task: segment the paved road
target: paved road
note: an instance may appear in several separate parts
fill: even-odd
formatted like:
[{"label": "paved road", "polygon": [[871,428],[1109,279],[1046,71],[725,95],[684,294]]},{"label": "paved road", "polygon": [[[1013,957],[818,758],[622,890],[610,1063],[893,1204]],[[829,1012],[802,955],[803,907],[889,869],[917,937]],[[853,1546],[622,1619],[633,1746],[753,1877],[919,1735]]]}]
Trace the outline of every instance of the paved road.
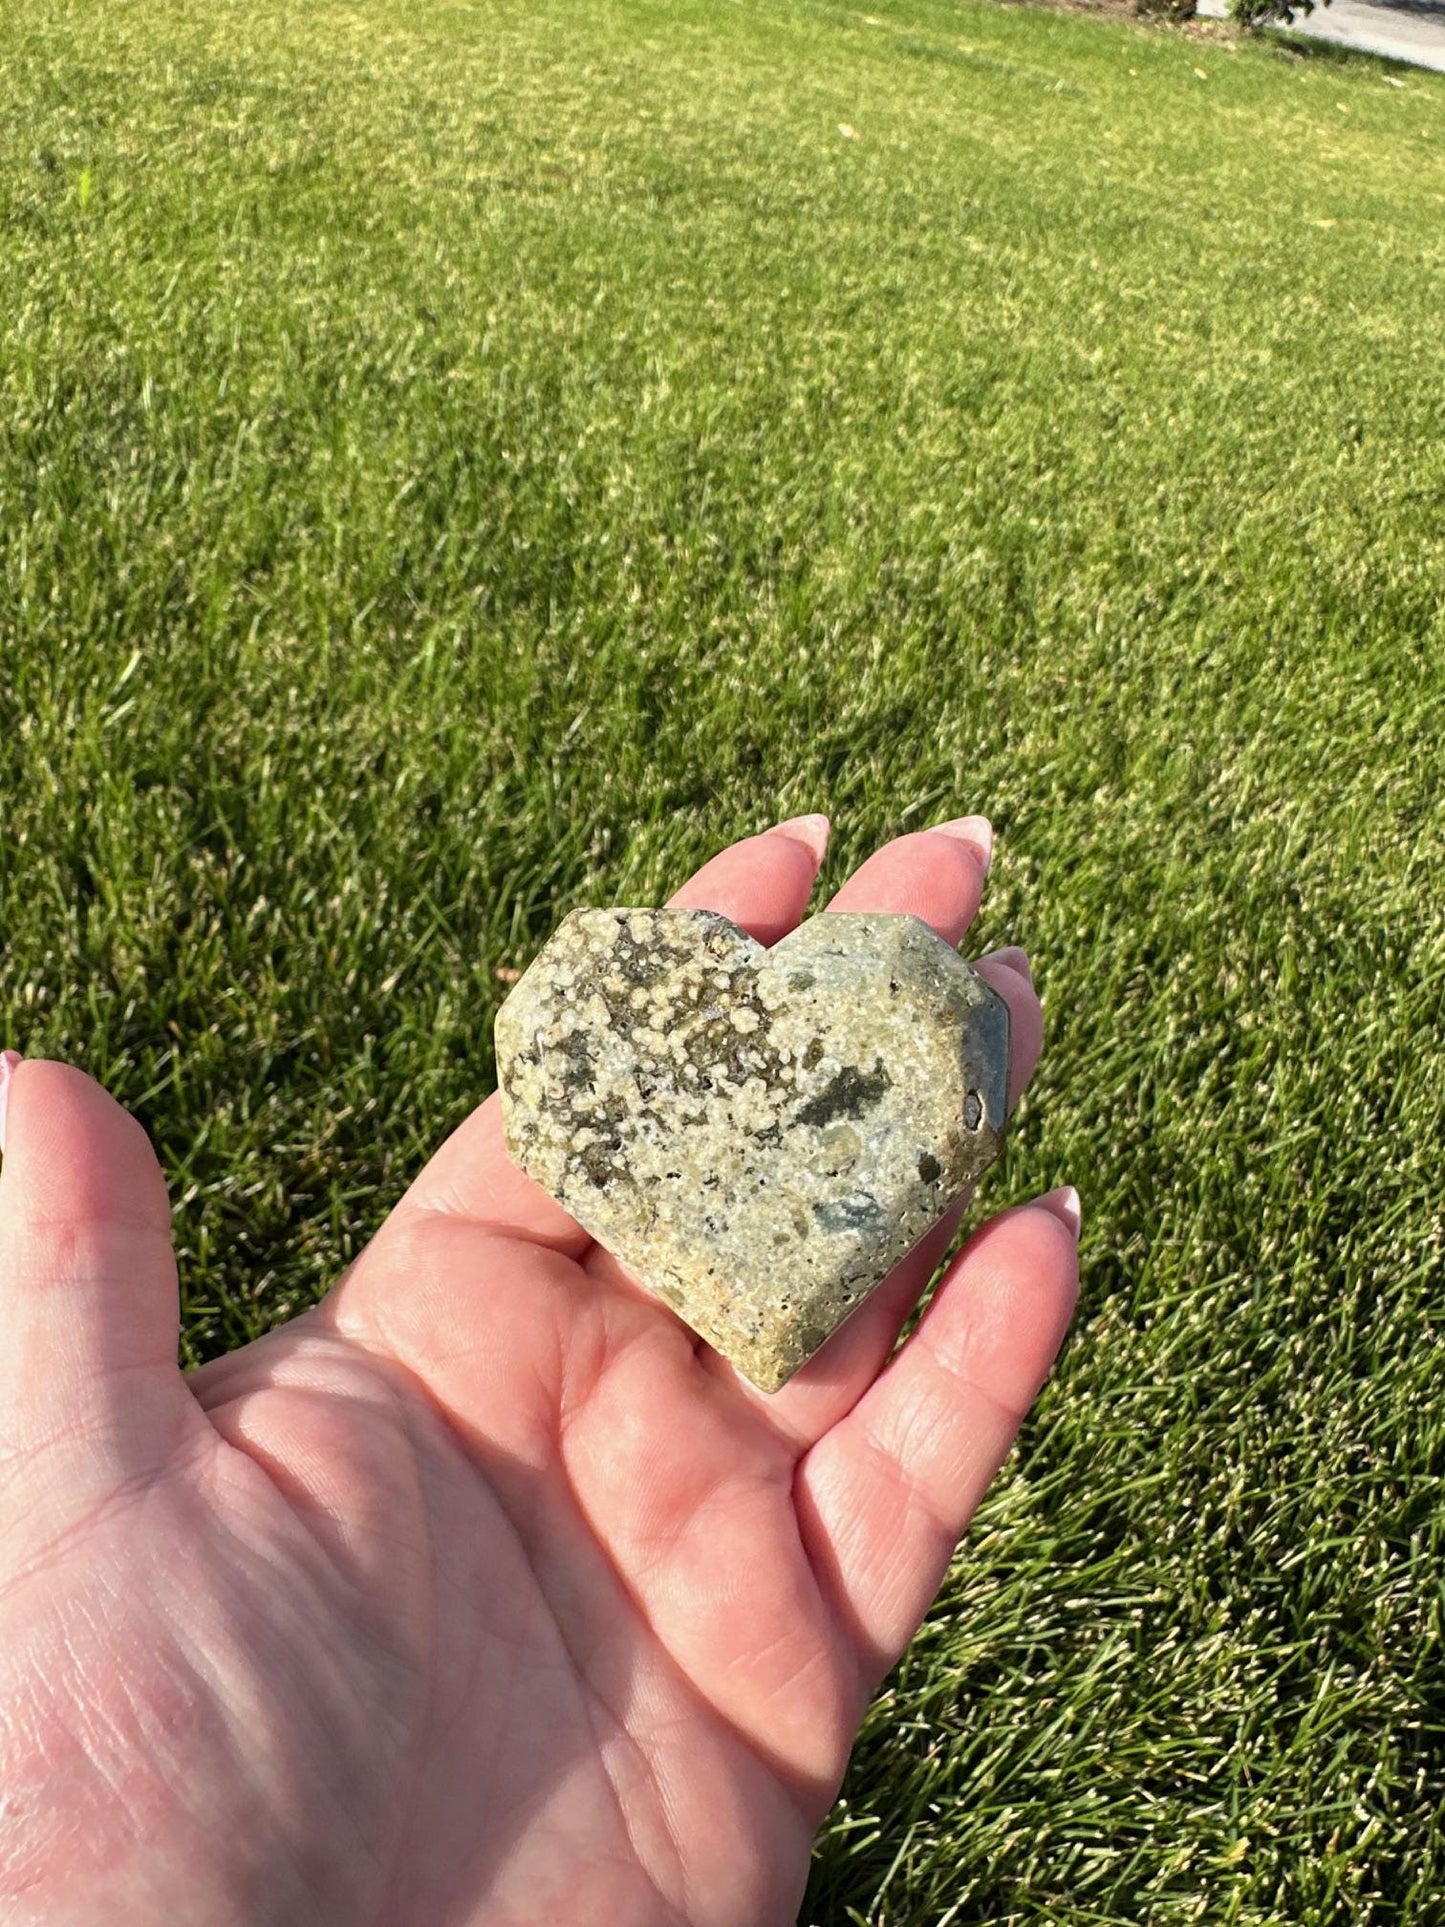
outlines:
[{"label": "paved road", "polygon": [[[1329,5],[1316,5],[1313,14],[1296,16],[1293,32],[1445,72],[1445,0],[1332,0]],[[1227,18],[1227,0],[1198,0],[1198,14],[1213,18]]]}]

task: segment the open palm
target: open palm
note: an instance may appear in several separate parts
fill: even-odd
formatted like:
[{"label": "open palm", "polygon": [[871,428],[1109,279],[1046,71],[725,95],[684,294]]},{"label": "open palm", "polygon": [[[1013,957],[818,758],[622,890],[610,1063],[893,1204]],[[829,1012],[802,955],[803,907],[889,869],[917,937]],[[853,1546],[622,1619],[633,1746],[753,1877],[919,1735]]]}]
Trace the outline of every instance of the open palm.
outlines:
[{"label": "open palm", "polygon": [[[0,1923],[460,1927],[521,1923],[770,1927],[796,1915],[811,1836],[837,1789],[867,1696],[913,1633],[1063,1334],[1076,1288],[1075,1219],[1067,1193],[1004,1214],[969,1241],[911,1340],[890,1359],[899,1329],[958,1225],[957,1208],[783,1391],[765,1399],[644,1292],[505,1156],[494,1097],[444,1144],[361,1259],[314,1312],[185,1378],[176,1368],[177,1296],[166,1187],[144,1132],[89,1079],[61,1065],[27,1061],[11,1075],[0,1203]],[[898,839],[863,865],[831,907],[915,913],[956,942],[975,911],[987,864],[987,826],[972,822]],[[672,901],[716,909],[772,944],[805,914],[826,826],[805,818],[723,851]],[[1021,952],[1003,952],[982,967],[1012,1007],[1015,1098],[1039,1051],[1040,1014]]]}]

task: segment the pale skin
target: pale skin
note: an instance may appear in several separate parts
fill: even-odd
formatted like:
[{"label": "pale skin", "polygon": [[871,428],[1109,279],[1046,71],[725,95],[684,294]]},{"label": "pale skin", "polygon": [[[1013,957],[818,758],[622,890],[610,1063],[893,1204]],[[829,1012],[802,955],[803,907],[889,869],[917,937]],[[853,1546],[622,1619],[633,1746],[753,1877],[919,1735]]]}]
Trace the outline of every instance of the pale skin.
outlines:
[{"label": "pale skin", "polygon": [[[5,1927],[329,1927],[788,1927],[801,1903],[811,1838],[836,1794],[867,1699],[917,1628],[1064,1335],[1076,1293],[1077,1196],[1067,1189],[997,1216],[964,1245],[912,1337],[895,1352],[898,1330],[954,1237],[962,1203],[780,1394],[757,1394],[507,1159],[493,1096],[445,1141],[366,1251],[315,1310],[187,1376],[177,1368],[178,1296],[167,1185],[141,1126],[77,1069],[6,1056],[0,1203],[0,1922]],[[988,825],[970,819],[897,839],[860,866],[829,908],[915,913],[956,943],[975,913],[988,862]],[[827,825],[805,817],[715,856],[671,901],[716,909],[772,944],[807,912]],[[1022,952],[1002,951],[981,966],[1012,1008],[1015,1101],[1041,1046],[1041,1016]]]}]

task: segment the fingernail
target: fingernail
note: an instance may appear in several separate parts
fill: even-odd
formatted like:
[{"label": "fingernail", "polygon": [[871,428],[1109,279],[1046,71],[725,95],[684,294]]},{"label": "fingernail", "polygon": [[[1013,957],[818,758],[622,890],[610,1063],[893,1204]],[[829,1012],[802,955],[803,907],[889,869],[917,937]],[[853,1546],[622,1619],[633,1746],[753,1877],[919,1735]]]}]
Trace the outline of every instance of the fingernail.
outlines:
[{"label": "fingernail", "polygon": [[783,834],[804,845],[819,864],[826,855],[830,834],[830,823],[828,817],[822,814],[808,814],[784,821],[774,826],[769,834]]},{"label": "fingernail", "polygon": [[988,953],[986,958],[978,961],[996,961],[1025,978],[1032,986],[1033,980],[1030,960],[1025,950],[1016,946],[1007,946]]},{"label": "fingernail", "polygon": [[1077,1189],[1070,1184],[1054,1190],[1036,1200],[1036,1204],[1048,1210],[1068,1228],[1076,1244],[1080,1238],[1082,1219],[1081,1201]]},{"label": "fingernail", "polygon": [[993,827],[987,816],[973,815],[931,826],[938,833],[948,835],[966,844],[977,857],[986,876],[991,863],[994,839]]},{"label": "fingernail", "polygon": [[22,1061],[20,1054],[12,1050],[7,1050],[0,1054],[0,1153],[4,1152],[9,1090],[11,1079],[15,1070]]}]

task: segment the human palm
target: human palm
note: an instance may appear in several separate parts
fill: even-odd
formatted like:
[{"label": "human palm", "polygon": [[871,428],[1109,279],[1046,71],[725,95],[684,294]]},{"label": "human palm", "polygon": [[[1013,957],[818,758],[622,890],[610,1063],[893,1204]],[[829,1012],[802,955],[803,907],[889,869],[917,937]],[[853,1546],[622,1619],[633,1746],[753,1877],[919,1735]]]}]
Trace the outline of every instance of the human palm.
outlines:
[{"label": "human palm", "polygon": [[[1065,1193],[1004,1214],[969,1241],[911,1340],[889,1360],[900,1327],[958,1226],[957,1208],[786,1388],[764,1398],[637,1285],[505,1156],[493,1097],[443,1145],[360,1260],[313,1312],[185,1378],[175,1367],[177,1300],[166,1188],[144,1132],[90,1080],[60,1064],[24,1063],[11,1076],[0,1200],[0,1923],[306,1927],[771,1926],[795,1917],[812,1834],[835,1793],[869,1692],[906,1644],[1051,1361],[1073,1304],[1076,1216]],[[987,865],[987,828],[974,821],[897,840],[864,864],[830,907],[914,912],[955,942],[973,915]],[[723,851],[673,901],[719,909],[771,944],[805,913],[826,826],[806,818]],[[1012,1007],[1014,1098],[1039,1051],[1040,1015],[1021,952],[1003,952],[982,966]]]}]

